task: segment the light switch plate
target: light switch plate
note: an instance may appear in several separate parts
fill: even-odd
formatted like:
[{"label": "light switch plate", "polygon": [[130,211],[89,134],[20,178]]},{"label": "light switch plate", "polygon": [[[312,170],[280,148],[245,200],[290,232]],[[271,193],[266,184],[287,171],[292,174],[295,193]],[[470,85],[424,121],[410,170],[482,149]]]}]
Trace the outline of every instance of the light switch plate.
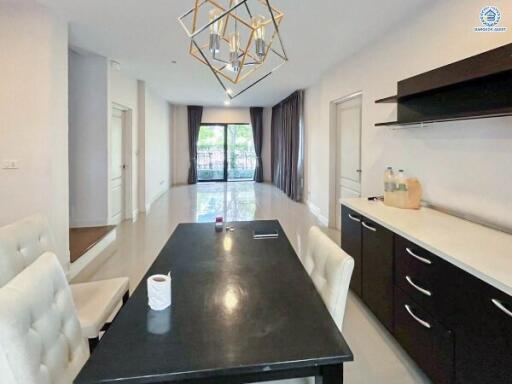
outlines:
[{"label": "light switch plate", "polygon": [[8,160],[3,160],[2,164],[2,168],[8,170],[12,170],[19,169],[19,160],[10,159]]}]

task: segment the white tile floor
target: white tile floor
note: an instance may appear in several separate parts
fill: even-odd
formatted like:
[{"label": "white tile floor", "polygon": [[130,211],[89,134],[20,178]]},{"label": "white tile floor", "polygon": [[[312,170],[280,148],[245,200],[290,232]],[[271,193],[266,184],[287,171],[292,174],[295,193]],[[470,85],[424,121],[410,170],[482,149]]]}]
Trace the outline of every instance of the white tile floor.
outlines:
[{"label": "white tile floor", "polygon": [[[305,205],[293,202],[277,189],[269,184],[242,183],[213,183],[174,187],[167,193],[154,203],[149,214],[140,215],[136,223],[124,222],[118,229],[118,237],[115,243],[75,279],[76,282],[121,276],[130,276],[132,290],[137,285],[177,225],[183,222],[204,222],[213,221],[216,216],[221,215],[228,221],[263,219],[278,219],[283,227],[296,252],[300,255],[306,247],[307,232],[312,225],[318,225],[318,221]],[[423,374],[356,297],[350,294],[347,306],[343,333],[355,356],[355,361],[345,366],[345,383],[352,384],[388,383],[393,384],[420,383],[430,383]],[[339,242],[339,232],[323,228],[332,238]]]}]

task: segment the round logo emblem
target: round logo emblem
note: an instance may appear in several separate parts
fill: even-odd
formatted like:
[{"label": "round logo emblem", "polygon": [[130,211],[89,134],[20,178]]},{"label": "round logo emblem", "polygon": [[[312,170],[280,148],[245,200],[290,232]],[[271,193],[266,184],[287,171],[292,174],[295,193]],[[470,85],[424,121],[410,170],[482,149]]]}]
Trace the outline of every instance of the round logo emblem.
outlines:
[{"label": "round logo emblem", "polygon": [[488,27],[492,27],[496,26],[499,22],[501,18],[501,14],[498,8],[494,6],[489,6],[482,8],[482,9],[480,13],[480,19],[483,25],[484,25]]}]

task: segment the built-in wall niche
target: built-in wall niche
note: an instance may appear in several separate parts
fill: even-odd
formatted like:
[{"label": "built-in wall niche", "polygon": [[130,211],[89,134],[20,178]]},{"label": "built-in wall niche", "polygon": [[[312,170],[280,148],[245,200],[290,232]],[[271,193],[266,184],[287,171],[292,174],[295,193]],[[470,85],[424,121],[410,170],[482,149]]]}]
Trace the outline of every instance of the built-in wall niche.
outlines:
[{"label": "built-in wall niche", "polygon": [[374,124],[378,126],[398,126],[459,120],[488,118],[512,115],[512,44],[503,46],[398,82],[396,95],[374,101],[378,103],[397,103],[397,121],[387,122]]}]

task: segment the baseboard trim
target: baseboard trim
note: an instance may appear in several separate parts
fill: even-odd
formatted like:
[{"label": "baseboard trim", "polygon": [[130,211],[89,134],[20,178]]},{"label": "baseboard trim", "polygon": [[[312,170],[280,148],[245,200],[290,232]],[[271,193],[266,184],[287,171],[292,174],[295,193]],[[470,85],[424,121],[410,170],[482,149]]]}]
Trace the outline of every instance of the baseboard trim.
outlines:
[{"label": "baseboard trim", "polygon": [[306,205],[307,205],[310,211],[317,219],[322,225],[327,227],[329,223],[329,222],[328,218],[327,218],[321,214],[321,211],[319,207],[314,204],[310,201],[306,201]]},{"label": "baseboard trim", "polygon": [[148,202],[145,206],[145,214],[147,215],[150,211],[153,204],[170,190],[170,187],[167,187],[163,189],[152,198],[150,202]]},{"label": "baseboard trim", "polygon": [[95,219],[91,220],[70,220],[70,228],[86,228],[104,226],[109,225],[109,220],[107,219]]}]

